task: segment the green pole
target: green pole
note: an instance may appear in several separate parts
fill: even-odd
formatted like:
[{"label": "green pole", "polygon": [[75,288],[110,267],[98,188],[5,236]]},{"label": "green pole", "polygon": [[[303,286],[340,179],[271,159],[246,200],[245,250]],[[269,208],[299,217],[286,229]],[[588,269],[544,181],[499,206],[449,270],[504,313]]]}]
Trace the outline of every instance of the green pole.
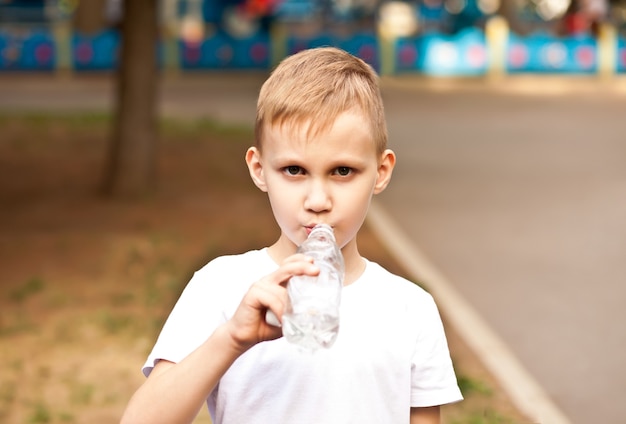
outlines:
[{"label": "green pole", "polygon": [[54,22],[52,28],[55,45],[56,67],[55,69],[57,74],[62,75],[68,75],[73,72],[72,59],[72,52],[71,39],[72,33],[70,21],[67,19],[60,19]]}]

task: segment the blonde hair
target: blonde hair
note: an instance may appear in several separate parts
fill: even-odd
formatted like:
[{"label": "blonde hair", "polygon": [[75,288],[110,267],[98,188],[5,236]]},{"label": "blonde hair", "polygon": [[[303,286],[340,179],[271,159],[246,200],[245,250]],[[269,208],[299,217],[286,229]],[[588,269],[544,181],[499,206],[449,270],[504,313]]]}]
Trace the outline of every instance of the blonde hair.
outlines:
[{"label": "blonde hair", "polygon": [[308,136],[314,136],[330,128],[339,115],[349,110],[353,110],[363,113],[370,123],[372,138],[376,144],[377,152],[382,153],[387,147],[387,131],[378,77],[375,71],[362,60],[340,49],[332,47],[325,47],[305,50],[288,57],[281,62],[262,86],[257,103],[257,113],[255,127],[255,145],[261,150],[264,129],[270,126],[287,127],[291,130],[298,126],[308,124]]}]

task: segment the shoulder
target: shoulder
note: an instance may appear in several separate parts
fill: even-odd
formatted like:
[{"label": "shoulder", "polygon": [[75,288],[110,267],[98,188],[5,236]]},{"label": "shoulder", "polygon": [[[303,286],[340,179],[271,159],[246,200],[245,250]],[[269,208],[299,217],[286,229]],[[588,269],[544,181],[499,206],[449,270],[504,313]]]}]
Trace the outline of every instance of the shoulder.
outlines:
[{"label": "shoulder", "polygon": [[203,293],[208,290],[213,291],[219,288],[219,291],[231,291],[238,292],[248,287],[254,281],[262,276],[271,272],[276,265],[275,265],[264,248],[260,250],[253,250],[239,254],[219,256],[211,260],[195,272],[186,287],[185,292],[196,294]]},{"label": "shoulder", "polygon": [[265,262],[269,259],[265,248],[260,250],[251,250],[244,253],[238,254],[218,256],[211,260],[195,273],[206,273],[215,271],[216,269],[229,268],[234,268],[233,271],[239,270],[246,265],[253,265]]},{"label": "shoulder", "polygon": [[262,249],[235,255],[220,256],[213,259],[193,274],[191,279],[184,288],[178,299],[170,316],[173,321],[192,322],[195,318],[199,322],[207,322],[207,314],[216,313],[220,314],[238,303],[251,284],[258,279],[260,275],[272,266],[272,262],[266,251]]},{"label": "shoulder", "polygon": [[378,264],[373,262],[368,262],[367,270],[369,283],[374,287],[372,293],[374,297],[369,299],[375,301],[378,307],[384,307],[389,313],[398,314],[405,317],[405,319],[414,323],[419,327],[440,320],[440,315],[439,310],[434,298],[426,289],[418,284],[403,277],[392,273]]},{"label": "shoulder", "polygon": [[423,288],[418,284],[403,277],[392,273],[377,263],[367,260],[367,265],[364,277],[368,283],[374,287],[374,289],[386,293],[385,297],[394,296],[402,297],[411,302],[433,302],[432,296]]},{"label": "shoulder", "polygon": [[271,272],[272,268],[276,267],[265,249],[259,250],[252,250],[239,254],[219,256],[213,259],[193,274],[195,279],[203,279],[216,275],[226,277],[230,280],[237,280],[237,276],[243,276],[247,275]]}]

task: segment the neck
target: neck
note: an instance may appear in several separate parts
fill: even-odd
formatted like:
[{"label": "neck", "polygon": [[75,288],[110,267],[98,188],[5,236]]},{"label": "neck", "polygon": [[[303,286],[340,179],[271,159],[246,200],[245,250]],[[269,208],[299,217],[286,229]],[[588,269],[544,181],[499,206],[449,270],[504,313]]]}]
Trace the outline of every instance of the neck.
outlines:
[{"label": "neck", "polygon": [[366,265],[358,250],[356,239],[354,239],[341,249],[344,258],[345,268],[345,273],[344,286],[350,285],[360,277],[364,271]]}]

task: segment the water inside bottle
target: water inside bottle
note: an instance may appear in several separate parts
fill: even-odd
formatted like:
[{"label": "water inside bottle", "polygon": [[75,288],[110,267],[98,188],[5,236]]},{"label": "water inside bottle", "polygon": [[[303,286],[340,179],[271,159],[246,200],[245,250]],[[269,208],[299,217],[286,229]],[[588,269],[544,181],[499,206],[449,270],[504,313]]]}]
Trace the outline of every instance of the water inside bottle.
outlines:
[{"label": "water inside bottle", "polygon": [[297,310],[283,316],[283,333],[286,339],[291,343],[298,345],[306,350],[313,351],[321,347],[328,348],[332,346],[336,340],[339,327],[339,316],[336,308],[322,309],[319,308],[319,299],[312,302],[301,302],[298,306]]},{"label": "water inside bottle", "polygon": [[283,317],[283,334],[289,342],[300,346],[306,350],[313,351],[319,348],[328,348],[332,346],[337,336],[339,325],[339,308],[341,289],[341,282],[336,273],[326,264],[320,264],[320,273],[317,277],[307,276],[293,276],[288,285],[289,301]]},{"label": "water inside bottle", "polygon": [[314,228],[309,237],[297,250],[312,257],[315,263],[320,269],[319,275],[315,276],[298,275],[291,278],[287,286],[288,300],[282,322],[283,334],[289,342],[309,351],[314,351],[319,348],[330,348],[336,340],[339,327],[339,308],[343,283],[344,269],[343,258],[339,249],[335,243],[331,227],[323,226]]}]

